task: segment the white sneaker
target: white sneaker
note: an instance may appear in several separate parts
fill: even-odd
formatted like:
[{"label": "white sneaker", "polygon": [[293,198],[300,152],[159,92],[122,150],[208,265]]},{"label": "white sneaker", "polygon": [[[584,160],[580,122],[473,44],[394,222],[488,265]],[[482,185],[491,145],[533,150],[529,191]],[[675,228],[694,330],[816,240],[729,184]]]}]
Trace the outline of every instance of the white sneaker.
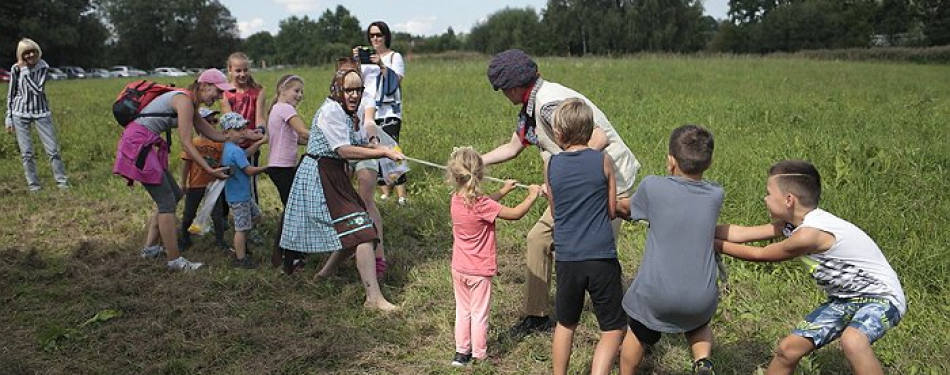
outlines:
[{"label": "white sneaker", "polygon": [[379,197],[380,200],[384,201],[388,200],[389,196],[385,194],[381,194]]},{"label": "white sneaker", "polygon": [[200,262],[192,262],[181,256],[176,259],[166,263],[167,267],[172,270],[179,270],[186,271],[195,270],[203,266],[204,264]]},{"label": "white sneaker", "polygon": [[405,206],[407,203],[407,199],[404,197],[399,197],[398,200],[398,204],[401,206]]},{"label": "white sneaker", "polygon": [[142,258],[151,259],[157,258],[163,254],[165,250],[162,246],[158,245],[154,245],[152,246],[147,246],[142,249],[140,254]]}]

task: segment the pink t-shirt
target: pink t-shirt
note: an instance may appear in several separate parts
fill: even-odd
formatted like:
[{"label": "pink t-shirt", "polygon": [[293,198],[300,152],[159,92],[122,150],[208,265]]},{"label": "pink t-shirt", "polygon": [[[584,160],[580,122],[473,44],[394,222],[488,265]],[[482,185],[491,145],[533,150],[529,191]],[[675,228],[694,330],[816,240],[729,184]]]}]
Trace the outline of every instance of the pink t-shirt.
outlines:
[{"label": "pink t-shirt", "polygon": [[298,135],[290,125],[288,120],[297,115],[296,108],[287,103],[278,102],[271,108],[268,120],[267,131],[270,146],[268,160],[268,167],[292,167],[297,165]]},{"label": "pink t-shirt", "polygon": [[494,276],[497,270],[495,220],[502,208],[501,204],[486,196],[476,198],[471,206],[467,206],[461,197],[453,194],[451,202],[451,214],[453,225],[453,246],[452,267],[454,271],[473,276]]}]

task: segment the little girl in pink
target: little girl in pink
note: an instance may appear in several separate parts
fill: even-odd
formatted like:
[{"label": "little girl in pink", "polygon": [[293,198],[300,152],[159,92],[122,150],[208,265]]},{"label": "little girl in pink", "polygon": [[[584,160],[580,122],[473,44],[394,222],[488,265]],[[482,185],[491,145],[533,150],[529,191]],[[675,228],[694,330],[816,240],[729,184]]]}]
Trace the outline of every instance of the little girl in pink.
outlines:
[{"label": "little girl in pink", "polygon": [[447,163],[447,180],[454,188],[451,203],[451,213],[453,228],[452,276],[456,306],[455,338],[456,352],[451,365],[456,366],[466,366],[472,359],[483,360],[487,358],[488,319],[491,294],[491,280],[497,271],[495,224],[495,219],[517,220],[524,216],[540,193],[539,185],[529,185],[527,197],[513,209],[502,205],[497,201],[515,188],[515,180],[508,180],[498,192],[487,196],[481,191],[480,182],[484,175],[484,165],[479,154],[471,146],[454,149]]}]

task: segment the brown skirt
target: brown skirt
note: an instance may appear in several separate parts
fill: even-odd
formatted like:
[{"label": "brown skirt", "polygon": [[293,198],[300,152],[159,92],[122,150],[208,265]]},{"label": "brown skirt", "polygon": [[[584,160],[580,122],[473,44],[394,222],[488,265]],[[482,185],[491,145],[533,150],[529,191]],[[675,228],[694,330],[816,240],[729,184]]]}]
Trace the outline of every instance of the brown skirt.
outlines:
[{"label": "brown skirt", "polygon": [[318,167],[329,214],[333,221],[333,226],[337,233],[343,249],[351,248],[363,243],[371,242],[375,245],[378,240],[378,236],[372,220],[369,216],[362,200],[352,185],[348,171],[349,166],[347,161],[333,158],[319,158]]}]

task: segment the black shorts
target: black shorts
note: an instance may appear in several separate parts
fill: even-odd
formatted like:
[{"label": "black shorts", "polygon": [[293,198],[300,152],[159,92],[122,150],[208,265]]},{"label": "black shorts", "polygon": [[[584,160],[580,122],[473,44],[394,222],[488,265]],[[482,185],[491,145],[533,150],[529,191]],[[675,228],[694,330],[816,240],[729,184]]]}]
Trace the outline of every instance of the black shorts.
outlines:
[{"label": "black shorts", "polygon": [[614,258],[573,262],[559,261],[555,263],[557,283],[556,296],[556,315],[558,323],[571,326],[578,323],[584,306],[585,292],[589,294],[598,323],[601,331],[609,331],[623,329],[625,322],[625,314],[622,309],[623,289],[621,275],[621,268],[618,260]]},{"label": "black shorts", "polygon": [[[628,316],[628,325],[630,329],[641,343],[645,345],[654,345],[660,340],[662,333],[647,327],[637,320]],[[708,322],[696,328],[697,330],[708,325],[710,323]]]}]

